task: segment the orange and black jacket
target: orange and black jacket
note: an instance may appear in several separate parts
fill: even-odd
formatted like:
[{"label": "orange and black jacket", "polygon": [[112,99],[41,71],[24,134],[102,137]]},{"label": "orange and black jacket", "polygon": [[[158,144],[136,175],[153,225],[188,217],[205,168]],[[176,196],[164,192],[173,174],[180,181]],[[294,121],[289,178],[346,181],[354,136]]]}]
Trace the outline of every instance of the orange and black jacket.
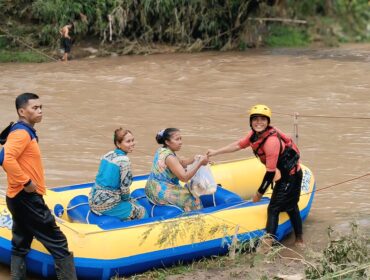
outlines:
[{"label": "orange and black jacket", "polygon": [[36,192],[41,195],[45,194],[46,186],[45,188],[44,170],[41,158],[41,155],[38,143],[38,138],[36,134],[36,131],[33,127],[21,121],[13,125],[7,138],[4,146],[0,153],[0,163],[7,174],[8,187],[7,190],[7,196],[11,198],[15,197],[31,180],[36,186]]}]

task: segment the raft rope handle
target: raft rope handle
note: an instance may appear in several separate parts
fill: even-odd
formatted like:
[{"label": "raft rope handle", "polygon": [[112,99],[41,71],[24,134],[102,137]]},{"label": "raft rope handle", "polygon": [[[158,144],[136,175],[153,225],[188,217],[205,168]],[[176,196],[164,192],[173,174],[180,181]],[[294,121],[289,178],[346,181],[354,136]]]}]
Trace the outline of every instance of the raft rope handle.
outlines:
[{"label": "raft rope handle", "polygon": [[87,224],[90,224],[89,219],[89,215],[90,217],[91,210],[89,210],[86,216],[86,220]]},{"label": "raft rope handle", "polygon": [[[247,228],[233,222],[229,220],[219,217],[214,216],[215,213],[228,209],[231,209],[238,206],[251,202],[251,200],[247,200],[235,205],[231,206],[230,207],[221,209],[211,213],[200,213],[197,215],[206,215],[216,219],[235,226],[239,225],[239,227],[240,227],[246,230],[251,230]],[[351,179],[334,184],[320,189],[316,189],[314,192],[333,187],[344,183],[362,178],[370,175],[370,173],[368,173],[361,176],[355,177]],[[66,221],[58,217],[55,218],[60,221],[60,225],[68,228],[75,232],[75,233],[80,234],[80,232],[70,227],[66,224],[62,223]],[[172,222],[173,219],[178,217],[181,218],[181,217],[188,218],[192,216],[184,216],[185,211],[184,213],[172,218],[169,220],[162,220],[159,222]],[[102,232],[100,231],[92,231],[90,232],[84,233],[84,235],[88,235],[99,234]],[[258,236],[258,234],[249,232],[248,235],[249,235],[253,238]],[[139,225],[134,225],[129,227],[129,228],[133,228],[142,226],[142,224],[137,224]],[[116,229],[106,230],[108,231],[114,231],[121,230],[121,227]],[[147,225],[151,224],[153,223],[147,223],[149,224]],[[261,231],[264,229],[260,229]]]},{"label": "raft rope handle", "polygon": [[155,205],[152,205],[151,210],[151,215],[150,213],[151,217],[154,217],[154,209]]},{"label": "raft rope handle", "polygon": [[[145,195],[146,196],[141,196],[133,198],[132,199],[136,201],[143,198],[147,198],[149,202],[150,203],[152,204],[151,211],[151,217],[154,217],[154,208],[157,206],[168,206],[176,208],[182,211],[183,213],[183,209],[182,209],[176,205],[171,204],[167,205],[159,205],[154,203]],[[145,208],[143,205],[139,205],[141,206]]]},{"label": "raft rope handle", "polygon": [[77,204],[70,207],[66,207],[68,208],[65,210],[68,210],[66,211],[71,210],[77,207],[84,205],[88,205],[90,203],[86,202],[82,202],[82,203]]},{"label": "raft rope handle", "polygon": [[[84,203],[80,203],[70,207],[67,207],[66,211],[71,210],[80,206],[85,205],[89,205],[89,203],[87,202],[82,202]],[[91,210],[89,206],[89,209],[85,219],[87,224],[90,224],[89,219],[90,213],[91,215]],[[96,214],[100,216],[102,215],[100,214]]]}]

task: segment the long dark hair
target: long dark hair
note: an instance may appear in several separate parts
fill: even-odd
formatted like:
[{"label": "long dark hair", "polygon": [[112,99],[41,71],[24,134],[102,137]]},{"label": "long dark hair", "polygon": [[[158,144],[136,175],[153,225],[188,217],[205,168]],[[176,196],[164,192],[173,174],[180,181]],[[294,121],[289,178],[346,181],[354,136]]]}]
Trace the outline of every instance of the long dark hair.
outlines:
[{"label": "long dark hair", "polygon": [[180,131],[179,129],[175,128],[167,128],[158,132],[155,139],[156,139],[157,143],[164,146],[165,147],[167,146],[165,142],[166,140],[169,141],[173,133],[176,132]]}]

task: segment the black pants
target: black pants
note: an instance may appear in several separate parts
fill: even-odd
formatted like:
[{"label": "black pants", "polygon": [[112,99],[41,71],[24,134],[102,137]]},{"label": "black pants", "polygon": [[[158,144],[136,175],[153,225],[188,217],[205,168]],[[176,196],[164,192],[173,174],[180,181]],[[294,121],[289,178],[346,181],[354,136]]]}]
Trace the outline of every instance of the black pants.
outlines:
[{"label": "black pants", "polygon": [[13,218],[12,237],[12,254],[23,257],[29,252],[33,237],[40,241],[55,259],[60,259],[70,255],[68,248],[67,240],[64,234],[56,224],[55,219],[46,205],[42,196],[36,193],[28,193],[23,190],[13,198],[6,197],[7,206],[11,213]]},{"label": "black pants", "polygon": [[61,46],[63,50],[64,48],[65,53],[69,53],[71,52],[72,44],[72,40],[68,38],[62,37],[61,42]]},{"label": "black pants", "polygon": [[275,237],[279,221],[279,216],[280,212],[287,212],[295,232],[296,237],[302,235],[302,221],[299,210],[298,205],[299,200],[300,196],[302,177],[302,170],[300,170],[293,175],[283,176],[282,180],[277,181],[274,187],[273,192],[270,203],[268,207],[268,217],[266,227],[266,232],[271,235]]}]

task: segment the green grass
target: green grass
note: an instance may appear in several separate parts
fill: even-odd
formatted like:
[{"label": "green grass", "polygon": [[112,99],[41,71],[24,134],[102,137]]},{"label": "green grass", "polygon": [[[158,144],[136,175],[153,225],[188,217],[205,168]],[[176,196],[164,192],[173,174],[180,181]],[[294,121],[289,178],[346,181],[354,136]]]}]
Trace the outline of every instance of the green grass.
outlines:
[{"label": "green grass", "polygon": [[271,26],[270,31],[269,29],[269,34],[265,40],[265,44],[270,47],[304,47],[309,45],[310,41],[309,37],[304,29],[290,27],[282,26]]},{"label": "green grass", "polygon": [[0,49],[1,49],[5,48],[8,44],[8,43],[7,39],[3,36],[0,35]]},{"label": "green grass", "polygon": [[17,62],[34,63],[38,63],[50,61],[49,59],[34,52],[30,51],[12,51],[8,50],[0,49],[0,62]]}]

